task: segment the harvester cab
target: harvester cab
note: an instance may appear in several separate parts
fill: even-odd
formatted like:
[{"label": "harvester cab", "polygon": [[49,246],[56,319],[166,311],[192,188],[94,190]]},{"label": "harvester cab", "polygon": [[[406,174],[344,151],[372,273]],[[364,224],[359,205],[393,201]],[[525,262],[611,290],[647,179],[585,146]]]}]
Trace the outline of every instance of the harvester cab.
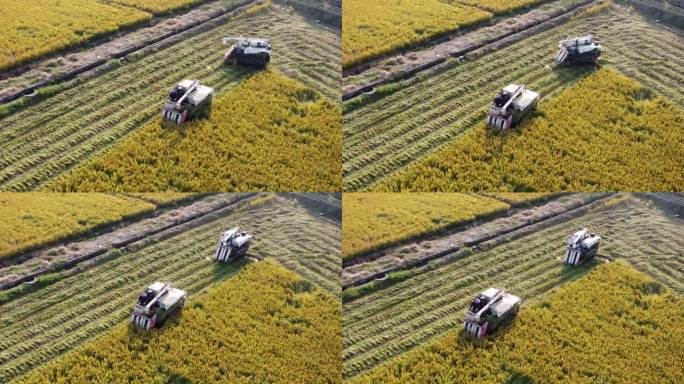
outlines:
[{"label": "harvester cab", "polygon": [[229,262],[245,256],[251,244],[253,237],[245,232],[240,232],[238,228],[236,227],[222,233],[220,238],[218,244],[214,259],[216,261],[225,262]]},{"label": "harvester cab", "polygon": [[504,322],[512,318],[518,311],[521,301],[520,297],[507,293],[504,289],[496,288],[489,288],[476,297],[469,307],[465,318],[463,324],[465,331],[474,336],[481,338],[494,331]]},{"label": "harvester cab", "polygon": [[540,97],[539,93],[527,89],[522,85],[511,84],[505,87],[496,97],[490,107],[486,122],[489,126],[503,130],[510,129],[521,120],[529,113],[535,109]]},{"label": "harvester cab", "polygon": [[596,64],[602,52],[602,46],[599,39],[590,34],[585,36],[571,38],[564,40],[559,43],[559,50],[556,56],[556,63],[559,65],[586,64]]},{"label": "harvester cab", "polygon": [[162,111],[162,117],[164,122],[168,122],[176,125],[180,125],[191,119],[203,114],[207,114],[210,107],[214,92],[213,88],[201,84],[199,80],[186,80],[182,81],[172,89]]},{"label": "harvester cab", "polygon": [[149,331],[155,327],[160,327],[168,317],[179,312],[184,305],[187,294],[185,291],[172,287],[170,283],[155,282],[148,287],[142,292],[136,305],[135,305],[131,320],[135,327]]},{"label": "harvester cab", "polygon": [[588,230],[585,228],[576,232],[568,238],[568,243],[566,255],[564,260],[565,264],[577,266],[594,257],[598,252],[601,237],[596,235],[593,233],[588,233]]},{"label": "harvester cab", "polygon": [[223,60],[225,64],[234,64],[249,65],[259,67],[266,67],[270,61],[271,57],[272,49],[270,41],[266,39],[260,38],[230,37],[226,37],[222,40],[224,45],[230,45],[229,49],[225,54]]}]

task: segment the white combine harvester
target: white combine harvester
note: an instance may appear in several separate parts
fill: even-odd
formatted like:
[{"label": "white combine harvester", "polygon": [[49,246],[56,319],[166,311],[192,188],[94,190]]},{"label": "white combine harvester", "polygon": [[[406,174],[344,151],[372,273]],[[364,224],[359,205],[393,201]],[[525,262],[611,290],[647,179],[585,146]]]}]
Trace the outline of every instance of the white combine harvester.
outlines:
[{"label": "white combine harvester", "polygon": [[251,244],[253,237],[245,232],[240,232],[237,227],[226,231],[221,234],[213,261],[228,262],[245,256]]},{"label": "white combine harvester", "polygon": [[588,233],[588,230],[585,228],[576,232],[568,238],[568,245],[564,262],[569,265],[577,266],[594,257],[598,252],[601,237],[596,235],[593,233]]},{"label": "white combine harvester", "polygon": [[229,49],[224,56],[224,64],[234,64],[249,65],[263,68],[267,66],[271,59],[272,49],[270,41],[266,39],[260,38],[230,37],[226,37],[222,40],[224,45],[231,45]]},{"label": "white combine harvester", "polygon": [[486,122],[489,126],[503,130],[510,129],[531,112],[535,109],[540,98],[539,93],[527,89],[522,85],[511,84],[505,87],[494,100],[490,107]]},{"label": "white combine harvester", "polygon": [[135,327],[149,331],[153,328],[162,326],[166,319],[170,316],[179,312],[184,305],[187,294],[185,291],[178,289],[172,287],[170,283],[155,282],[142,292],[132,314],[131,320]]},{"label": "white combine harvester", "polygon": [[571,38],[564,40],[559,43],[559,51],[556,56],[556,64],[561,65],[586,64],[596,64],[602,52],[602,46],[599,39],[590,34],[585,36]]},{"label": "white combine harvester", "polygon": [[172,123],[176,125],[180,125],[191,119],[199,116],[203,114],[207,114],[210,107],[214,92],[213,88],[202,85],[199,80],[186,80],[182,81],[175,87],[171,91],[162,111],[162,117],[164,122]]},{"label": "white combine harvester", "polygon": [[483,337],[488,333],[495,331],[503,322],[512,318],[518,311],[521,301],[520,297],[507,293],[504,289],[496,288],[488,288],[479,295],[470,305],[463,323],[463,326],[466,332],[479,338]]}]

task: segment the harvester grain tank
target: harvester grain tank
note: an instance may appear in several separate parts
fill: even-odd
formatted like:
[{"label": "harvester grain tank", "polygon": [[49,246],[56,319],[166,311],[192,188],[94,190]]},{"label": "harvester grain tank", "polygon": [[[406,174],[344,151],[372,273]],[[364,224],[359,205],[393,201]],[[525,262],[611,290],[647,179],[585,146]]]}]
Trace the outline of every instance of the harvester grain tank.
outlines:
[{"label": "harvester grain tank", "polygon": [[526,89],[524,85],[511,84],[502,89],[492,103],[486,121],[489,126],[503,130],[512,128],[514,126],[528,114],[534,111],[540,98],[539,93]]},{"label": "harvester grain tank", "polygon": [[171,91],[162,111],[162,117],[164,122],[169,122],[178,125],[180,125],[191,119],[199,116],[208,114],[211,104],[214,92],[213,88],[202,85],[199,80],[186,80],[182,81],[175,87]]},{"label": "harvester grain tank", "polygon": [[223,60],[225,64],[237,64],[254,66],[259,67],[266,67],[270,61],[272,52],[271,44],[269,40],[262,38],[228,37],[223,38],[223,45],[231,45],[225,54]]},{"label": "harvester grain tank", "polygon": [[568,244],[564,262],[567,264],[577,266],[594,257],[598,252],[601,237],[589,232],[586,228],[585,228],[576,232],[568,238]]},{"label": "harvester grain tank", "polygon": [[602,52],[602,46],[599,39],[590,34],[585,36],[571,38],[564,40],[559,43],[559,50],[556,56],[556,64],[561,65],[586,64],[596,64]]},{"label": "harvester grain tank", "polygon": [[185,291],[175,288],[169,283],[155,282],[145,289],[141,294],[132,314],[131,320],[135,327],[149,331],[155,327],[159,327],[171,316],[178,313],[184,305],[187,295]]},{"label": "harvester grain tank", "polygon": [[521,301],[520,297],[510,294],[505,289],[497,288],[488,288],[475,298],[469,307],[463,325],[466,332],[479,338],[485,337],[483,336],[494,331],[504,322],[514,317],[518,311]]},{"label": "harvester grain tank", "polygon": [[226,231],[221,234],[216,251],[214,259],[216,261],[225,262],[229,262],[245,256],[251,244],[253,237],[245,232],[240,232],[237,227]]}]

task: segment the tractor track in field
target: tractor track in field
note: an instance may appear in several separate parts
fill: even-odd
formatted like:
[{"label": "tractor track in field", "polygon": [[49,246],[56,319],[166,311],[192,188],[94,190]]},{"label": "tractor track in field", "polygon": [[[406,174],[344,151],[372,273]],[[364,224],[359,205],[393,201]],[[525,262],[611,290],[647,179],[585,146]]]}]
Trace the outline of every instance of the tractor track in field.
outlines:
[{"label": "tractor track in field", "polygon": [[233,20],[158,51],[150,53],[2,119],[3,128],[0,132],[0,190],[17,191],[37,189],[74,167],[105,150],[144,124],[156,118],[167,91],[182,78],[192,77],[214,87],[219,94],[227,91],[254,71],[238,67],[224,67],[221,62],[224,46],[220,43],[223,36],[249,33],[271,37],[275,52],[272,64],[276,70],[332,99],[339,99],[340,64],[339,57],[340,37],[327,29],[312,24],[297,14],[289,14],[278,8],[245,18]]},{"label": "tractor track in field", "polygon": [[368,190],[382,180],[417,160],[439,149],[483,121],[491,96],[508,83],[522,83],[546,96],[552,96],[590,73],[589,68],[583,67],[555,69],[551,62],[555,51],[555,42],[571,34],[598,33],[607,48],[602,60],[610,67],[634,79],[684,108],[684,40],[681,33],[655,25],[632,13],[610,9],[597,14],[585,15],[562,25],[531,36],[524,40],[487,53],[469,61],[447,63],[413,79],[411,83],[393,93],[343,113],[344,150],[343,155],[343,187],[345,191]]},{"label": "tractor track in field", "polygon": [[[499,17],[497,24],[480,27],[466,32],[458,32],[452,37],[443,42],[444,38],[439,38],[427,47],[423,47],[392,54],[343,70],[343,91],[342,100],[347,101],[366,93],[372,93],[375,87],[409,78],[443,63],[451,57],[457,58],[477,50],[492,46],[505,39],[510,43],[523,39],[531,33],[543,31],[566,21],[572,17],[595,4],[597,0],[580,0],[559,8],[543,9],[535,8],[523,14],[507,17]],[[543,3],[541,8],[545,8]]]},{"label": "tractor track in field", "polygon": [[345,379],[362,374],[448,331],[459,328],[466,306],[475,294],[490,286],[502,286],[522,297],[525,302],[534,301],[555,287],[573,280],[589,271],[594,261],[579,267],[567,267],[562,262],[567,236],[579,228],[586,226],[603,237],[599,255],[609,259],[622,259],[680,294],[684,294],[684,229],[680,221],[668,217],[657,208],[651,207],[636,198],[629,198],[616,204],[609,205],[564,222],[557,223],[520,238],[499,244],[466,256],[458,255],[448,256],[421,268],[417,274],[405,280],[344,303],[343,332],[343,375]]},{"label": "tractor track in field", "polygon": [[343,263],[342,289],[363,285],[381,278],[392,272],[419,267],[431,262],[469,248],[477,249],[487,243],[490,248],[494,244],[509,241],[526,235],[543,227],[569,220],[598,207],[614,198],[613,193],[588,193],[562,197],[532,208],[510,209],[501,216],[496,216],[457,227],[437,236],[429,236],[423,239],[415,239],[406,244],[401,244],[355,258]]},{"label": "tractor track in field", "polygon": [[127,319],[139,291],[153,280],[170,281],[192,295],[231,276],[239,270],[247,261],[228,264],[218,264],[211,261],[216,245],[217,236],[226,228],[237,225],[254,235],[255,241],[249,253],[259,258],[272,259],[334,295],[339,296],[340,249],[341,235],[339,228],[310,214],[303,208],[294,206],[276,197],[258,205],[225,213],[216,219],[151,243],[143,241],[128,247],[122,254],[113,258],[105,255],[94,258],[95,262],[75,275],[63,278],[53,284],[25,294],[0,306],[0,382],[8,382],[78,346],[104,333],[111,327]]},{"label": "tractor track in field", "polygon": [[142,241],[153,242],[169,236],[190,226],[215,219],[217,215],[224,214],[249,203],[260,195],[255,193],[237,193],[206,197],[200,201],[193,201],[183,206],[169,210],[156,210],[138,220],[124,220],[105,229],[102,234],[91,235],[86,239],[77,239],[73,241],[61,241],[59,245],[45,247],[16,256],[0,263],[0,290],[8,289],[48,273],[71,269],[86,261],[116,249],[125,249],[128,245]]}]

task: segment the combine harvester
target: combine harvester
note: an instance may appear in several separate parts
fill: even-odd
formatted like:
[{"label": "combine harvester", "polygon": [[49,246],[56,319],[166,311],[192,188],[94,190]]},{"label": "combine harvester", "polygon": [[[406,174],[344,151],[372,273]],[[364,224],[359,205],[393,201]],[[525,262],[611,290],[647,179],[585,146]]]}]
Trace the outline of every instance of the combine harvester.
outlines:
[{"label": "combine harvester", "polygon": [[602,46],[599,40],[592,35],[587,35],[585,36],[572,38],[564,40],[559,43],[559,51],[556,56],[556,65],[592,64],[596,65],[599,58],[602,52]]},{"label": "combine harvester", "polygon": [[175,87],[171,91],[162,111],[163,122],[169,122],[176,125],[180,125],[193,118],[203,115],[208,115],[214,93],[214,89],[201,84],[199,80],[186,80],[182,81]]},{"label": "combine harvester", "polygon": [[486,121],[489,126],[503,130],[510,129],[531,112],[535,109],[540,98],[539,93],[527,89],[522,85],[511,84],[505,87],[499,94],[491,105]]},{"label": "combine harvester", "polygon": [[237,227],[222,233],[218,243],[217,249],[215,254],[214,261],[225,262],[229,262],[245,256],[251,244],[253,237],[245,232],[240,232]]},{"label": "combine harvester", "polygon": [[224,56],[223,62],[230,65],[235,64],[248,65],[263,68],[267,66],[270,61],[272,48],[269,40],[261,38],[226,37],[222,40],[224,45],[232,44]]},{"label": "combine harvester", "polygon": [[577,266],[594,257],[597,255],[601,238],[593,233],[588,233],[588,230],[585,228],[576,232],[568,238],[568,246],[564,262],[569,265]]},{"label": "combine harvester", "polygon": [[521,301],[520,297],[507,293],[504,289],[496,288],[489,288],[484,291],[471,303],[463,323],[465,331],[474,336],[481,338],[494,331],[504,322],[514,317],[518,311]]},{"label": "combine harvester", "polygon": [[187,295],[185,291],[178,289],[172,287],[170,283],[155,282],[143,291],[134,309],[131,320],[135,327],[149,331],[153,328],[162,326],[166,319],[172,315],[178,313],[184,305]]}]

